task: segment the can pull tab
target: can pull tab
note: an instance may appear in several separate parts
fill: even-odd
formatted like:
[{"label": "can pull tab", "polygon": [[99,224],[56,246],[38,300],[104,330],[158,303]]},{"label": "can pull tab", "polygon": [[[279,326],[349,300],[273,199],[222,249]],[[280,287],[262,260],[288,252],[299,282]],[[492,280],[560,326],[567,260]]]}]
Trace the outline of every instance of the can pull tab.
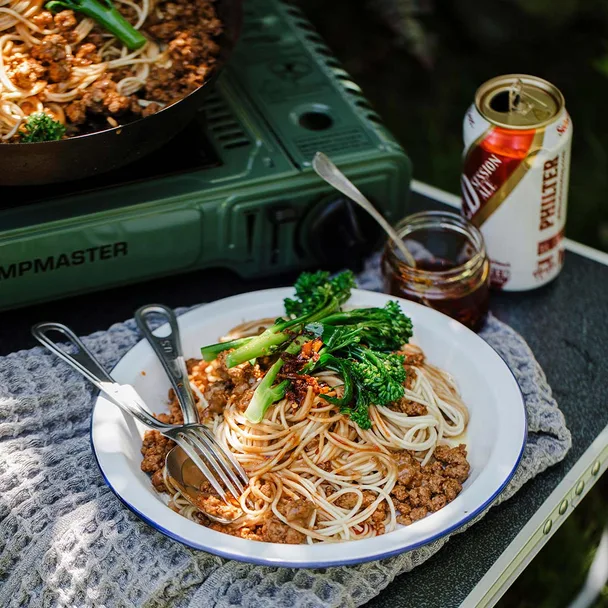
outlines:
[{"label": "can pull tab", "polygon": [[541,98],[533,95],[528,91],[524,89],[524,84],[522,80],[518,78],[512,84],[509,88],[509,114],[517,113],[524,116],[532,112],[538,119],[545,114],[550,114],[551,110],[548,104],[544,102]]},{"label": "can pull tab", "polygon": [[521,79],[517,79],[513,83],[509,89],[509,113],[518,112],[522,101],[523,83]]}]

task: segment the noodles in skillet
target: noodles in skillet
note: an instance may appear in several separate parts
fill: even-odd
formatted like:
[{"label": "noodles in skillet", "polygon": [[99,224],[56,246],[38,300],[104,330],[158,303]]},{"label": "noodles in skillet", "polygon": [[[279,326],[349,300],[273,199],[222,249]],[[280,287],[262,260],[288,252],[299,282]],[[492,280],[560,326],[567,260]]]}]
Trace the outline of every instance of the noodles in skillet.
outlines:
[{"label": "noodles in skillet", "polygon": [[[171,496],[170,506],[186,517],[216,530],[249,539],[271,542],[293,543],[363,539],[394,530],[398,524],[408,525],[443,507],[457,496],[469,474],[465,445],[457,443],[466,429],[468,412],[450,375],[427,362],[420,348],[406,344],[401,350],[407,374],[403,399],[388,406],[370,406],[371,429],[364,430],[319,395],[340,393],[342,381],[338,375],[327,371],[314,376],[314,382],[299,396],[290,394],[269,409],[261,423],[253,424],[243,415],[254,389],[264,375],[269,362],[247,363],[228,370],[223,355],[211,363],[194,360],[188,362],[191,384],[196,394],[201,415],[218,440],[233,453],[249,474],[251,481],[238,502],[226,506],[208,486],[200,511],[187,501],[164,473],[164,456],[174,444],[154,432],[148,432],[144,440],[142,469],[152,474],[152,482],[159,491],[168,491]],[[269,321],[264,320],[236,328],[226,339],[259,332]],[[161,420],[181,423],[182,417],[175,396],[171,393],[170,414],[161,415]],[[204,512],[235,520],[229,525],[218,524],[205,516]]]},{"label": "noodles in skillet", "polygon": [[145,34],[147,41],[141,48],[131,51],[113,35],[88,18],[73,10],[63,10],[55,15],[45,9],[43,0],[0,0],[0,143],[17,143],[22,141],[24,124],[31,113],[44,113],[66,126],[68,136],[110,128],[156,112],[182,98],[203,84],[212,71],[219,49],[214,39],[222,29],[211,0],[114,0],[117,9],[135,28]]}]

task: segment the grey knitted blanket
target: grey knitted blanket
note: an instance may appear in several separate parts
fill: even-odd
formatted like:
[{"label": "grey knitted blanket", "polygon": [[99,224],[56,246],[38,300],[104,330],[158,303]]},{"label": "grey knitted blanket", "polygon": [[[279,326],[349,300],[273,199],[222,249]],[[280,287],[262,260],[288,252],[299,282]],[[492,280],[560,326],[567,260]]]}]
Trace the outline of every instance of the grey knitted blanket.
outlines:
[{"label": "grey knitted blanket", "polygon": [[[91,386],[62,362],[39,347],[0,358],[0,607],[34,606],[63,607],[97,606],[110,607],[143,606],[147,607],[278,608],[357,607],[374,597],[397,576],[421,564],[450,540],[446,537],[417,550],[388,559],[355,566],[313,570],[262,567],[231,561],[187,548],[145,525],[120,503],[104,483],[92,455],[88,434],[94,392]],[[523,459],[514,478],[495,503],[509,499],[524,483],[564,457],[571,444],[570,435],[542,371],[522,337],[492,316],[481,334],[510,365],[524,393],[528,415],[529,435]],[[133,319],[87,337],[84,342],[109,369],[140,339]],[[362,277],[362,286],[377,288],[373,274]]]}]

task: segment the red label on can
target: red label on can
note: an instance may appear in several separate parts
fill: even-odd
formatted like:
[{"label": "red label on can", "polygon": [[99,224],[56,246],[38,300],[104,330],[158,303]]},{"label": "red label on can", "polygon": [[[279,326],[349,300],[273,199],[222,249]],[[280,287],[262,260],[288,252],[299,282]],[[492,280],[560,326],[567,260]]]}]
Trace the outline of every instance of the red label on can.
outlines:
[{"label": "red label on can", "polygon": [[496,127],[491,129],[481,137],[479,141],[472,145],[465,159],[462,178],[463,206],[463,214],[475,224],[480,227],[503,202],[509,193],[521,179],[528,168],[526,160],[530,153],[539,148],[542,141],[542,133],[535,130],[519,131],[509,131]]}]

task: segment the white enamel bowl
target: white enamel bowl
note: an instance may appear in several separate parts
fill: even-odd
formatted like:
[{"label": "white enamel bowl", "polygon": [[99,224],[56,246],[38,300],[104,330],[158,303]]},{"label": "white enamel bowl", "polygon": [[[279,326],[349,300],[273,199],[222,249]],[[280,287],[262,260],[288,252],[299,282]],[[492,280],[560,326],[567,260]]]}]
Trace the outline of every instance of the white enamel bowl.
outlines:
[{"label": "white enamel bowl", "polygon": [[[245,540],[208,529],[185,518],[169,509],[162,495],[155,492],[148,476],[140,470],[143,427],[123,415],[120,410],[101,396],[95,402],[91,430],[93,449],[105,481],[124,504],[150,525],[170,537],[191,547],[234,559],[260,564],[293,567],[320,567],[350,564],[387,557],[419,547],[458,529],[492,503],[511,478],[522,456],[526,437],[526,420],[523,399],[516,380],[503,360],[486,342],[457,322],[435,311],[408,301],[399,300],[404,312],[411,316],[414,326],[414,342],[422,347],[430,362],[450,372],[455,378],[470,412],[467,440],[471,473],[460,495],[443,509],[411,525],[372,539],[310,545],[283,545]],[[179,322],[184,353],[187,358],[200,357],[200,346],[214,342],[231,328],[246,320],[283,315],[282,299],[293,294],[291,288],[282,288],[242,294],[199,307],[181,316]],[[129,351],[114,368],[112,375],[119,382],[132,384],[154,412],[166,411],[169,382],[148,344],[142,341]],[[384,294],[355,290],[348,307],[383,306],[391,297]]]}]

